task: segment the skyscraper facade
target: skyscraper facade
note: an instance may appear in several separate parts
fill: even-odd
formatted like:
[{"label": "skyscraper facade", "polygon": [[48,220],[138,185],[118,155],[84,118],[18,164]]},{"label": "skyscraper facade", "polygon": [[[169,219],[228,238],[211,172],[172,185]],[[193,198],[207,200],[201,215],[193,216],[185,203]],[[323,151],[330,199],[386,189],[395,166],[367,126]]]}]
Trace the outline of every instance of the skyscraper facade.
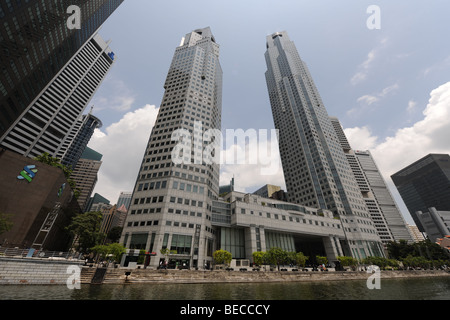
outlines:
[{"label": "skyscraper facade", "polygon": [[102,162],[101,160],[103,156],[99,153],[92,149],[87,146],[78,162],[78,163],[71,176],[75,183],[76,187],[80,190],[80,194],[78,198],[78,202],[83,211],[86,211],[89,204],[89,201],[98,179],[98,172],[101,166]]},{"label": "skyscraper facade", "polygon": [[[157,119],[153,127],[136,182],[121,241],[129,249],[144,249],[158,254],[151,258],[150,266],[157,266],[163,257],[159,251],[166,248],[177,252],[172,258],[173,263],[186,265],[192,267],[202,266],[212,259],[214,234],[211,225],[211,211],[212,201],[218,198],[219,188],[219,163],[206,163],[202,157],[201,139],[204,132],[210,129],[221,129],[222,72],[219,60],[219,47],[209,27],[189,32],[182,40],[180,46],[176,48],[164,86],[165,90]],[[183,158],[184,162],[173,161],[174,154],[178,159],[178,153],[173,151],[180,142],[173,134],[182,130],[189,135],[183,136],[183,143],[195,145]]]},{"label": "skyscraper facade", "polygon": [[102,128],[102,122],[98,118],[92,115],[92,110],[87,114],[83,115],[77,120],[67,138],[65,142],[68,146],[63,146],[60,150],[56,157],[61,159],[61,163],[71,166],[73,168],[75,168],[78,161],[81,157],[93,134],[96,128]]},{"label": "skyscraper facade", "polygon": [[428,212],[430,208],[434,208],[438,211],[450,211],[450,155],[446,154],[429,154],[408,166],[393,174],[391,177],[404,202],[410,213],[415,223],[421,232],[425,232],[425,229],[416,213],[417,211]]},{"label": "skyscraper facade", "polygon": [[5,148],[27,157],[34,157],[46,152],[55,158],[64,156],[74,141],[75,136],[72,134],[79,125],[78,120],[114,62],[114,56],[108,44],[96,33],[81,48],[49,83],[16,120],[0,139],[0,145]]},{"label": "skyscraper facade", "polygon": [[279,132],[279,147],[286,184],[288,201],[312,207],[326,209],[332,211],[336,218],[341,219],[346,238],[342,244],[345,254],[358,258],[369,256],[384,256],[382,245],[354,176],[320,96],[306,65],[301,59],[293,43],[286,32],[278,32],[267,36],[267,49],[265,55],[267,70],[265,74],[275,127]]},{"label": "skyscraper facade", "polygon": [[132,192],[121,192],[117,201],[117,208],[121,208],[123,204],[127,211],[129,207],[130,207],[132,195]]},{"label": "skyscraper facade", "polygon": [[[0,44],[2,51],[0,58],[0,64],[2,68],[0,75],[0,137],[2,137],[5,133],[22,114],[55,76],[91,37],[124,0],[103,0],[81,1],[63,0],[59,1],[47,0],[30,0],[28,1],[0,1],[0,19],[2,26],[0,30]],[[77,5],[80,9],[81,29],[69,28],[67,22],[74,12],[67,12],[70,5]]]},{"label": "skyscraper facade", "polygon": [[405,221],[381,174],[370,151],[362,151],[352,149],[346,137],[339,120],[335,117],[329,117],[332,123],[340,142],[354,175],[375,227],[383,243],[387,244],[392,241],[404,240],[412,243],[413,239]]}]

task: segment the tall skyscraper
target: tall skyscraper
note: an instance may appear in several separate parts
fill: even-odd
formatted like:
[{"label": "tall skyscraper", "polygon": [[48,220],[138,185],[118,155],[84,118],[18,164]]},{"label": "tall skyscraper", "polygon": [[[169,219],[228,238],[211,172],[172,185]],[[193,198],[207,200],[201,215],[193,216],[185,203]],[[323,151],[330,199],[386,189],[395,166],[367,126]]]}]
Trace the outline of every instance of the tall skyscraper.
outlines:
[{"label": "tall skyscraper", "polygon": [[80,190],[80,194],[77,200],[81,208],[86,211],[89,204],[90,197],[94,189],[98,179],[98,172],[101,166],[102,162],[102,156],[103,155],[88,147],[86,147],[76,167],[73,171],[71,178],[74,180],[76,187]]},{"label": "tall skyscraper", "polygon": [[132,192],[121,192],[117,201],[117,208],[121,208],[122,206],[123,205],[127,211],[130,206],[132,197]]},{"label": "tall skyscraper", "polygon": [[65,142],[69,146],[67,147],[66,145],[62,147],[56,157],[60,159],[62,164],[69,165],[73,168],[75,168],[78,161],[80,159],[94,132],[96,128],[101,128],[102,122],[96,117],[92,113],[92,108],[89,113],[80,117],[74,125]]},{"label": "tall skyscraper", "polygon": [[[0,46],[2,50],[0,57],[0,65],[2,69],[0,73],[0,139],[56,75],[91,37],[124,0],[100,0],[82,1],[62,0],[58,1],[50,0],[30,0],[28,1],[0,1],[0,19],[2,26],[0,30]],[[72,5],[76,5],[80,8],[81,29],[69,29],[67,21],[72,18],[73,12],[67,10]]]},{"label": "tall skyscraper", "polygon": [[386,244],[393,241],[405,240],[412,243],[413,239],[405,221],[381,174],[370,151],[353,150],[350,145],[339,121],[336,117],[329,117],[332,123],[354,175],[373,222],[382,241]]},{"label": "tall skyscraper", "polygon": [[[219,163],[198,161],[202,156],[202,136],[208,129],[221,129],[222,72],[219,60],[219,47],[209,27],[189,32],[182,40],[180,46],[176,48],[164,86],[165,91],[157,119],[151,134],[133,192],[133,196],[121,240],[127,248],[142,249],[158,253],[156,257],[151,257],[150,266],[157,266],[162,258],[159,250],[165,247],[178,253],[172,257],[174,262],[194,267],[201,266],[212,260],[213,246],[213,231],[211,225],[211,209],[212,201],[218,198],[219,186]],[[176,129],[183,129],[191,136],[184,136],[186,145],[194,145],[181,164],[174,160],[172,151],[181,141],[171,140]]]},{"label": "tall skyscraper", "polygon": [[74,141],[75,137],[72,133],[80,126],[78,120],[114,62],[114,56],[108,44],[96,33],[81,48],[49,83],[44,89],[16,120],[0,139],[0,145],[5,148],[27,157],[34,157],[46,152],[55,157],[63,157]]},{"label": "tall skyscraper", "polygon": [[450,156],[447,154],[430,154],[418,160],[410,165],[391,175],[391,177],[414,221],[421,232],[426,232],[416,212],[428,212],[430,208],[434,208],[438,211],[450,211]]},{"label": "tall skyscraper", "polygon": [[320,96],[306,65],[301,59],[293,43],[286,32],[278,32],[267,36],[267,50],[265,54],[267,69],[265,74],[275,126],[279,131],[279,147],[286,184],[288,201],[312,207],[331,210],[336,218],[340,218],[347,238],[342,244],[345,254],[358,258],[363,258],[367,256],[384,256],[382,244],[371,218],[354,176]]}]

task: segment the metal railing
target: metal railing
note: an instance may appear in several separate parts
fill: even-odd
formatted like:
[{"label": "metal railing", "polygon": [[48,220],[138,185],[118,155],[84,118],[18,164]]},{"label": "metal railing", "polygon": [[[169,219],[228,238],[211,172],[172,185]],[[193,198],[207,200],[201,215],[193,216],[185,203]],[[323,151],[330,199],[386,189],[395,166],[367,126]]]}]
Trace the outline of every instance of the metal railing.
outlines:
[{"label": "metal railing", "polygon": [[4,248],[0,247],[0,257],[19,257],[23,258],[28,257],[26,258],[57,259],[64,259],[79,260],[83,258],[82,254],[77,252],[67,252],[55,251],[37,250],[31,249],[9,248]]}]

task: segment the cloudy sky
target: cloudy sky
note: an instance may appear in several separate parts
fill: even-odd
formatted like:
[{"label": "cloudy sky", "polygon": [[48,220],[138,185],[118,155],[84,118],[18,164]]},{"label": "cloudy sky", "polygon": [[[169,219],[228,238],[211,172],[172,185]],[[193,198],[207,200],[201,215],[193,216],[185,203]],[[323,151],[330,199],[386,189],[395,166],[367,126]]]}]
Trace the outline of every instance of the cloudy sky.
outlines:
[{"label": "cloudy sky", "polygon": [[[450,4],[447,0],[417,1],[398,0],[394,1],[336,0],[309,1],[293,0],[190,0],[126,0],[102,27],[100,33],[105,40],[111,40],[111,47],[116,55],[116,62],[92,101],[94,112],[103,122],[103,127],[95,133],[88,146],[103,154],[103,162],[95,191],[115,203],[121,191],[129,191],[133,189],[141,160],[164,93],[163,85],[175,49],[184,35],[195,29],[209,26],[221,48],[220,62],[224,73],[223,92],[222,129],[274,129],[264,74],[266,67],[264,57],[266,36],[278,31],[287,31],[310,70],[329,114],[340,119],[353,148],[371,151],[407,222],[413,223],[389,176],[429,153],[450,153],[450,51],[448,15]],[[221,170],[221,184],[227,184],[234,174],[237,190],[250,192],[267,183],[285,186],[281,168],[272,174],[261,174],[261,166],[250,164],[245,165],[222,165]],[[380,8],[380,29],[368,29],[367,20],[372,21],[373,12],[366,11],[372,4]]]}]

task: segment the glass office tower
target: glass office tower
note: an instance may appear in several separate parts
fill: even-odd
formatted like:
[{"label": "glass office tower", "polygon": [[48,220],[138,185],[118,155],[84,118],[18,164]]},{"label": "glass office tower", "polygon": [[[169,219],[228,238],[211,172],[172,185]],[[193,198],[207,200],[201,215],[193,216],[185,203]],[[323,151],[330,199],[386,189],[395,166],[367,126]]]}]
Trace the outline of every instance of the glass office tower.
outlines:
[{"label": "glass office tower", "polygon": [[[124,0],[91,0],[87,1],[57,0],[30,0],[28,1],[0,1],[0,46],[2,50],[0,57],[0,139],[16,120],[74,55],[91,37]],[[81,29],[69,29],[66,22],[72,15],[66,11],[72,5],[77,5],[81,11]]]},{"label": "glass office tower", "polygon": [[417,211],[428,212],[430,208],[434,208],[439,211],[450,211],[450,155],[446,154],[429,154],[391,175],[391,177],[414,221],[421,232],[425,232],[425,229],[417,215]]},{"label": "glass office tower", "polygon": [[286,184],[288,201],[312,207],[327,209],[332,211],[336,218],[340,218],[344,228],[346,239],[342,245],[346,255],[350,255],[356,258],[363,258],[367,256],[383,256],[382,244],[371,219],[369,213],[354,176],[320,96],[306,65],[301,59],[293,43],[286,32],[278,32],[267,36],[267,48],[265,56],[267,66],[266,77],[267,86],[274,120],[275,128],[279,130],[279,147]]},{"label": "glass office tower", "polygon": [[[219,163],[206,163],[202,157],[202,135],[209,129],[221,129],[222,72],[219,60],[219,47],[209,27],[189,32],[182,40],[180,46],[176,48],[164,86],[165,91],[156,122],[153,127],[139,171],[121,241],[128,248],[156,252],[157,257],[151,257],[150,266],[157,266],[164,259],[159,250],[166,248],[178,252],[170,257],[170,264],[188,267],[202,267],[212,260],[214,234],[211,225],[211,209],[212,201],[218,198],[219,186]],[[184,136],[186,145],[193,145],[183,162],[174,161],[172,151],[180,142],[174,133],[182,129],[191,136]]]},{"label": "glass office tower", "polygon": [[95,130],[102,127],[102,122],[96,117],[92,113],[92,109],[88,114],[83,115],[76,121],[72,130],[68,135],[68,137],[66,140],[70,147],[61,148],[60,153],[55,156],[60,159],[62,164],[68,165],[75,168],[79,159],[80,159],[86,148]]}]

